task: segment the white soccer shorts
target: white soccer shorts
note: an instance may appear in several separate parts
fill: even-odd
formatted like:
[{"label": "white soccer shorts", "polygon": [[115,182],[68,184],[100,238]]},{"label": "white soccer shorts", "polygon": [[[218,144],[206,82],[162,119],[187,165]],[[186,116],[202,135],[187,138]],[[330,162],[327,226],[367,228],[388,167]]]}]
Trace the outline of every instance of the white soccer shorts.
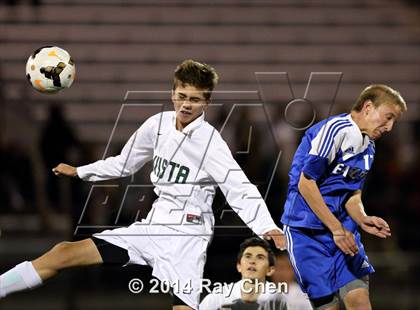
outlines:
[{"label": "white soccer shorts", "polygon": [[161,281],[173,285],[175,284],[179,286],[174,288],[173,293],[193,309],[197,309],[199,304],[201,281],[205,264],[208,241],[200,236],[189,235],[161,225],[153,225],[149,223],[136,222],[127,227],[108,230],[92,235],[95,237],[104,240],[127,250],[129,255],[130,260],[127,264],[150,265],[153,270],[152,275]]}]

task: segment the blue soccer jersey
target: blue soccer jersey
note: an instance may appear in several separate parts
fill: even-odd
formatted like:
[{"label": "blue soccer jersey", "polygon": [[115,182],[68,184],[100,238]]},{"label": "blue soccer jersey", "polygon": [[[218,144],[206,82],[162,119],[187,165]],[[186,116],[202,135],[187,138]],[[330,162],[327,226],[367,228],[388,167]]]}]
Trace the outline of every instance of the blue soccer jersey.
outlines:
[{"label": "blue soccer jersey", "polygon": [[[348,215],[344,207],[345,201],[357,190],[362,188],[367,174],[372,164],[375,151],[374,142],[367,135],[363,135],[358,127],[349,114],[340,114],[326,119],[314,125],[307,130],[294,156],[289,175],[290,179],[288,189],[287,198],[284,208],[284,212],[281,219],[282,223],[291,227],[300,227],[316,229],[324,229],[325,227],[308,205],[298,190],[298,183],[302,171],[305,176],[316,181],[325,202],[328,207],[341,223]],[[354,222],[354,230],[357,227]]]}]

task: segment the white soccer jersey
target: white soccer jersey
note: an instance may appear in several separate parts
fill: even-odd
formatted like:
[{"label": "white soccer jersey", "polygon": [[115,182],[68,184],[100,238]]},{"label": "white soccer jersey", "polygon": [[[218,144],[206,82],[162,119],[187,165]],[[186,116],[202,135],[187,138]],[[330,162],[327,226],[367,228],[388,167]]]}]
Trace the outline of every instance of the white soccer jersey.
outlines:
[{"label": "white soccer jersey", "polygon": [[131,175],[140,169],[147,162],[153,159],[153,170],[150,177],[159,198],[154,203],[152,209],[144,222],[156,225],[161,224],[187,234],[201,235],[209,241],[213,233],[214,218],[211,206],[214,198],[216,186],[219,186],[231,207],[256,234],[261,235],[268,231],[278,228],[273,221],[265,203],[258,190],[248,179],[233,157],[227,145],[217,130],[204,120],[204,113],[181,131],[175,129],[176,116],[175,112],[164,112],[155,115],[146,120],[140,128],[133,134],[124,147],[120,155],[76,168],[78,176],[84,180],[91,181],[99,181]]},{"label": "white soccer jersey", "polygon": [[[242,295],[243,279],[237,282],[224,285],[223,287],[214,291],[206,296],[200,304],[199,310],[213,310],[224,309],[229,306],[241,301]],[[262,293],[258,297],[256,301],[260,305],[260,309],[275,309],[280,310],[287,309],[286,302],[282,294],[279,293],[271,287],[270,288],[267,282],[265,286]]]}]

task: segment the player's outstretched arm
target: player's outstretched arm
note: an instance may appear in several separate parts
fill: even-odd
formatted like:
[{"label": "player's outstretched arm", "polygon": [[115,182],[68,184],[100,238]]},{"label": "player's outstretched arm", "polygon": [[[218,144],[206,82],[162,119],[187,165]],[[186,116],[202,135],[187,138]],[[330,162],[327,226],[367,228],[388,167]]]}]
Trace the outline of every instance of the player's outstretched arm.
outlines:
[{"label": "player's outstretched arm", "polygon": [[329,209],[326,204],[315,181],[308,178],[302,173],[298,185],[299,191],[309,206],[326,227],[330,230],[333,235],[334,241],[336,244],[343,252],[352,256],[356,254],[358,251],[354,235],[349,231],[344,228],[340,222]]},{"label": "player's outstretched arm", "polygon": [[358,189],[346,203],[345,207],[347,211],[352,218],[362,229],[368,233],[376,236],[382,238],[386,238],[391,236],[390,228],[387,222],[380,217],[372,216],[368,216],[365,212],[361,197],[361,191]]},{"label": "player's outstretched arm", "polygon": [[285,237],[283,232],[274,222],[265,202],[256,186],[252,184],[233,157],[229,148],[223,139],[222,139],[218,133],[212,139],[204,164],[204,168],[218,185],[225,197],[228,203],[250,229],[256,234],[261,237],[273,239],[276,246],[280,249],[285,249]]},{"label": "player's outstretched arm", "polygon": [[64,163],[60,163],[59,165],[52,169],[53,173],[57,176],[61,176],[76,177],[77,175],[77,168],[70,165]]},{"label": "player's outstretched arm", "polygon": [[[64,171],[73,174],[75,173],[78,177],[85,181],[89,181],[93,182],[125,177],[133,174],[137,171],[147,162],[152,160],[154,143],[156,135],[155,131],[158,114],[147,119],[138,130],[136,130],[124,146],[119,155],[115,156],[111,156],[93,163],[78,167],[64,166],[61,167]],[[59,164],[55,169],[61,166]],[[76,172],[72,169],[76,169]]]}]

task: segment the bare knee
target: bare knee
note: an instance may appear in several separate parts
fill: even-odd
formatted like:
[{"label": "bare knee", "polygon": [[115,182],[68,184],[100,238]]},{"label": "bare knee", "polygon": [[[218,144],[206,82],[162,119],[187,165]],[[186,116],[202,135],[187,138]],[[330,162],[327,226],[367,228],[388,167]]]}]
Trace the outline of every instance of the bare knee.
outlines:
[{"label": "bare knee", "polygon": [[368,290],[363,288],[358,288],[360,289],[355,289],[347,293],[345,297],[344,298],[344,302],[347,310],[369,310],[373,309],[371,307]]},{"label": "bare knee", "polygon": [[55,270],[59,270],[68,267],[72,266],[74,258],[74,256],[72,253],[72,249],[73,247],[72,242],[61,242],[56,244],[53,248],[37,259],[33,262],[35,266],[39,266],[39,268],[47,268]]},{"label": "bare knee", "polygon": [[64,241],[57,244],[48,252],[53,258],[57,267],[65,268],[71,266],[73,262],[74,256],[72,253],[73,243]]},{"label": "bare knee", "polygon": [[192,308],[188,306],[184,305],[174,305],[172,308],[172,310],[192,310]]},{"label": "bare knee", "polygon": [[49,251],[45,255],[41,256],[38,260],[45,262],[52,268],[59,270],[65,268],[77,266],[82,266],[87,265],[98,264],[102,262],[101,257],[95,245],[91,239],[85,239],[85,240],[74,242],[61,242],[57,244]]},{"label": "bare knee", "polygon": [[49,251],[32,262],[34,267],[43,280],[51,277],[57,274],[61,270],[70,267],[92,265],[102,263],[102,259],[92,239],[85,239],[85,240],[74,242],[61,242],[57,244]]},{"label": "bare knee", "polygon": [[71,247],[71,242],[61,242],[57,244],[50,250],[43,255],[36,259],[32,261],[33,266],[41,278],[45,280],[54,276],[61,270],[67,267],[71,266],[72,262]]}]

